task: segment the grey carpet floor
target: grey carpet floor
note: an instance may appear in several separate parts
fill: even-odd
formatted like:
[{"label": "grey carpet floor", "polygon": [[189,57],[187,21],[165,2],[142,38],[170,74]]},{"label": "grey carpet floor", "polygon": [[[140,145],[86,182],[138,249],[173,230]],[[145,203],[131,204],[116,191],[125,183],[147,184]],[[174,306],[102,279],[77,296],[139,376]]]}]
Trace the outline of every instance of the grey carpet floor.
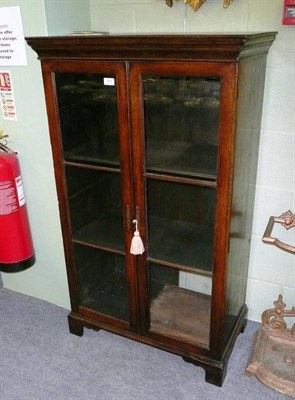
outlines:
[{"label": "grey carpet floor", "polygon": [[258,323],[249,321],[244,334],[239,335],[229,363],[227,375],[221,389],[205,382],[203,369],[184,362],[181,357],[102,331],[97,332],[86,329],[82,338],[70,334],[67,325],[67,310],[37,299],[16,293],[0,287],[0,400],[186,400],[208,400],[212,399],[241,400],[278,400],[290,398],[263,385],[255,377],[249,378],[244,375],[254,333],[259,327]]}]

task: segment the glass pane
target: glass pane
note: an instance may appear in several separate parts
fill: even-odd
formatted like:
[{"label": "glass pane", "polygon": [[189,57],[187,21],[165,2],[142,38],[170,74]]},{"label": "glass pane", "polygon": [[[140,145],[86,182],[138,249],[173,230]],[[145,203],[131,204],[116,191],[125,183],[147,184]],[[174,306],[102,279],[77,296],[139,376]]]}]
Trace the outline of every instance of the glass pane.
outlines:
[{"label": "glass pane", "polygon": [[128,295],[124,257],[120,255],[98,250],[93,248],[77,244],[74,245],[75,254],[75,260],[77,272],[80,300],[80,305],[120,319],[128,321],[129,319],[128,311],[129,307],[128,302]]},{"label": "glass pane", "polygon": [[68,161],[101,163],[109,165],[119,165],[118,126],[117,105],[115,79],[114,77],[91,74],[56,73],[56,87],[58,102],[60,125],[61,127],[64,158]]},{"label": "glass pane", "polygon": [[104,173],[85,168],[70,167],[66,167],[66,174],[69,193],[69,203],[73,236],[74,240],[77,240],[116,250],[124,251],[123,222],[121,193],[121,178],[119,174],[111,173]]},{"label": "glass pane", "polygon": [[211,278],[200,276],[170,268],[163,267],[155,264],[150,263],[149,268],[149,281],[150,321],[150,330],[175,339],[187,342],[208,348],[209,342],[211,302]]},{"label": "glass pane", "polygon": [[181,175],[195,176],[216,177],[219,116],[220,84],[220,78],[180,77],[162,77],[150,76],[143,79],[146,144],[147,149],[146,156],[146,165],[149,172],[155,171]]},{"label": "glass pane", "polygon": [[147,185],[148,215],[148,248],[149,256],[156,259],[207,271],[212,271],[212,257],[213,247],[215,203],[215,190],[207,188],[154,180],[148,180]]}]

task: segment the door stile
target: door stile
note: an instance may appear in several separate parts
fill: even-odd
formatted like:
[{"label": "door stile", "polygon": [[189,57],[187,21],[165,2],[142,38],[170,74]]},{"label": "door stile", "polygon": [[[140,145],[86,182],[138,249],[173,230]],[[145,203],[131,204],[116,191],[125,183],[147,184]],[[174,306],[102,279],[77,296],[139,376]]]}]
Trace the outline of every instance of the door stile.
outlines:
[{"label": "door stile", "polygon": [[210,343],[212,354],[216,357],[220,357],[223,350],[221,346],[223,328],[225,313],[227,264],[230,228],[233,177],[235,130],[236,107],[235,104],[237,93],[237,85],[232,83],[237,81],[237,68],[235,63],[222,65],[221,74],[222,85],[221,92],[220,112],[219,143],[220,143],[218,157],[217,185],[215,235],[213,270],[213,280],[212,307],[214,311],[211,315]]},{"label": "door stile", "polygon": [[145,249],[143,255],[133,255],[136,264],[138,295],[138,328],[140,334],[146,334],[148,328],[147,289],[148,285],[146,259],[148,250],[147,246],[146,225],[145,183],[144,174],[144,162],[145,158],[144,149],[144,115],[142,89],[141,85],[140,76],[138,69],[138,64],[130,64],[130,69],[129,78],[132,83],[132,90],[129,95],[131,108],[130,112],[132,139],[131,147],[132,151],[132,170],[134,194],[134,218],[139,221],[138,227]]},{"label": "door stile", "polygon": [[67,196],[66,180],[63,166],[61,162],[63,158],[60,131],[60,127],[58,123],[59,119],[51,116],[58,115],[58,108],[56,96],[55,77],[54,67],[50,64],[46,63],[42,60],[42,71],[46,105],[48,111],[48,121],[50,133],[50,139],[52,151],[55,175],[56,188],[59,204],[59,210],[63,240],[65,260],[66,262],[71,308],[74,312],[78,310],[78,288],[74,273],[73,272],[74,260],[71,237],[72,233],[71,228],[69,211],[66,200]]},{"label": "door stile", "polygon": [[131,134],[130,130],[129,109],[129,105],[126,101],[129,95],[128,72],[128,63],[122,64],[121,62],[117,77],[118,91],[117,90],[118,101],[118,106],[119,138],[122,186],[123,206],[125,238],[126,270],[129,293],[130,313],[130,327],[132,331],[137,332],[138,319],[137,298],[137,285],[133,285],[136,280],[136,266],[134,257],[130,253],[130,245],[133,235],[132,216],[134,213],[134,195],[132,181],[132,163],[130,147]]}]

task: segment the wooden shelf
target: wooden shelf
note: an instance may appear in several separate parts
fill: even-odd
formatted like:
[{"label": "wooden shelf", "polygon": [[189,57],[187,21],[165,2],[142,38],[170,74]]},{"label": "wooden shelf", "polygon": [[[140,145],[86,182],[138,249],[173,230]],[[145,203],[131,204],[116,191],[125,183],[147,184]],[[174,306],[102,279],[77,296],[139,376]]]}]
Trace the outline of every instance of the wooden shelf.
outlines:
[{"label": "wooden shelf", "polygon": [[129,320],[129,308],[127,288],[126,281],[126,274],[122,272],[118,271],[114,271],[102,284],[98,286],[89,294],[87,298],[83,300],[81,304],[82,306],[99,312],[114,317],[127,321]]},{"label": "wooden shelf", "polygon": [[195,269],[199,269],[211,274],[212,270],[212,262],[213,238],[214,236],[213,227],[205,226],[187,222],[168,219],[167,218],[151,217],[150,220],[149,237],[148,254],[152,258],[169,262],[174,264],[187,266]]},{"label": "wooden shelf", "polygon": [[178,175],[178,176],[201,177],[209,179],[216,179],[217,161],[217,146],[205,144],[194,144],[190,142],[175,142],[160,140],[149,140],[147,143],[146,166],[147,173],[155,172]]},{"label": "wooden shelf", "polygon": [[150,331],[166,336],[194,344],[208,349],[209,345],[210,318],[211,306],[211,298],[210,296],[175,286],[166,284],[162,290],[156,298],[152,300],[150,312]]},{"label": "wooden shelf", "polygon": [[121,254],[125,254],[125,250],[123,232],[123,227],[119,224],[123,217],[111,215],[105,215],[100,219],[93,220],[80,229],[73,234],[73,240],[77,242],[95,245],[99,248],[105,249],[108,248],[117,252]]},{"label": "wooden shelf", "polygon": [[64,157],[65,161],[71,162],[77,162],[95,164],[103,164],[103,165],[119,167],[120,165],[118,150],[118,145],[113,143],[106,143],[101,144],[97,143],[95,144],[91,142],[87,142],[64,152]]}]

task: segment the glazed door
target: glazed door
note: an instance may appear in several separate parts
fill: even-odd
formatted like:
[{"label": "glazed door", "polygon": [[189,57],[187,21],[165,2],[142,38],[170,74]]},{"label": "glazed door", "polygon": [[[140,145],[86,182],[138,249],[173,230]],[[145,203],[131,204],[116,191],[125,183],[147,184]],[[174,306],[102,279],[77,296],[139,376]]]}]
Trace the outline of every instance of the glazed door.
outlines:
[{"label": "glazed door", "polygon": [[[213,267],[214,263],[217,174],[220,118],[221,76],[219,67],[206,65],[165,63],[133,65],[131,69],[131,79],[133,86],[132,107],[134,140],[133,145],[136,203],[140,211],[140,229],[145,241],[146,251],[142,256],[138,256],[138,274],[139,278],[141,327],[142,333],[160,341],[209,349],[212,306]],[[137,98],[141,98],[141,106],[137,104]]]},{"label": "glazed door", "polygon": [[130,284],[134,271],[134,258],[130,256],[128,250],[132,233],[129,216],[132,212],[132,191],[130,181],[129,137],[125,65],[121,63],[104,63],[77,62],[47,63],[45,74],[47,85],[51,87],[49,81],[53,81],[55,104],[48,104],[57,108],[59,124],[51,120],[52,141],[58,182],[60,205],[63,222],[63,229],[73,310],[85,316],[89,316],[122,329],[136,329],[136,300],[135,285]]}]

